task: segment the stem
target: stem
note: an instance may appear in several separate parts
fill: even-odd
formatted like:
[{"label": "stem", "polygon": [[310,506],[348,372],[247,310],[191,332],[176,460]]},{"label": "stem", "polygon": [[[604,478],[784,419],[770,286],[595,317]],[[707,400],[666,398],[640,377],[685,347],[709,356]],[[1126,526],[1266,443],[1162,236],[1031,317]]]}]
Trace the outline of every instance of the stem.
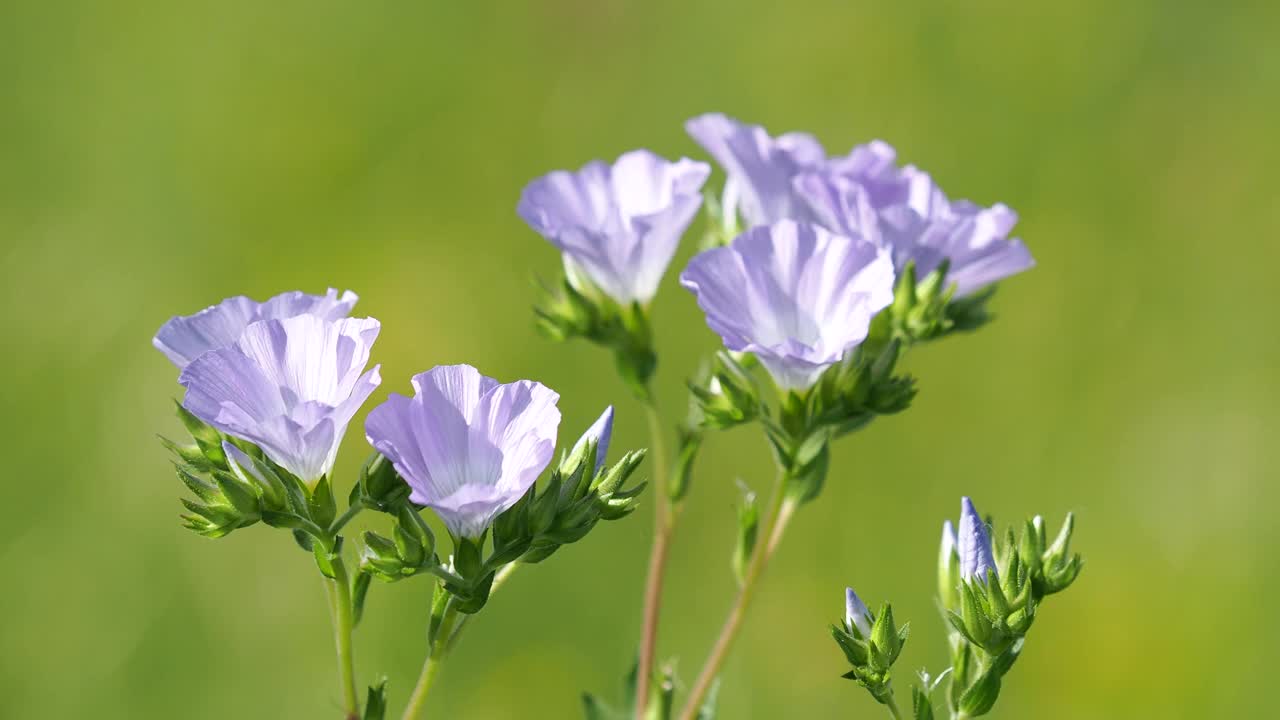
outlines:
[{"label": "stem", "polygon": [[401,720],[415,720],[421,716],[428,695],[440,668],[447,655],[451,644],[448,640],[454,632],[454,625],[458,618],[458,612],[451,599],[438,628],[435,641],[428,649],[428,654],[409,702]]},{"label": "stem", "polygon": [[346,720],[359,720],[360,716],[359,704],[355,680],[353,649],[352,645],[353,611],[350,582],[344,563],[339,557],[333,564],[335,575],[333,579],[325,578],[325,584],[330,601],[335,643],[338,659],[340,683],[342,687],[344,709]]},{"label": "stem", "polygon": [[329,534],[335,536],[357,515],[365,509],[363,503],[357,502],[349,507],[343,514],[335,520],[329,530]]},{"label": "stem", "polygon": [[662,423],[655,404],[650,400],[645,405],[650,438],[650,445],[654,458],[654,485],[658,500],[655,506],[654,530],[643,600],[642,625],[637,674],[637,690],[635,698],[635,717],[639,720],[643,718],[649,698],[659,626],[662,595],[670,543],[680,506],[670,500],[668,492],[668,465],[664,444]]},{"label": "stem", "polygon": [[[490,597],[501,587],[520,564],[518,561],[505,565],[497,571],[490,589]],[[445,647],[446,652],[452,651],[453,648],[472,615],[464,615],[463,614],[457,622],[448,638]]]},{"label": "stem", "polygon": [[902,714],[896,703],[896,701],[891,691],[885,703],[892,717],[896,720],[902,720]]},{"label": "stem", "polygon": [[775,551],[787,526],[797,507],[796,501],[786,498],[784,491],[784,477],[780,473],[765,525],[768,530],[766,543],[758,545],[745,574],[740,588],[711,653],[703,666],[687,701],[680,715],[681,720],[695,720],[704,699],[714,682],[740,629],[753,596],[759,579],[769,559]]}]

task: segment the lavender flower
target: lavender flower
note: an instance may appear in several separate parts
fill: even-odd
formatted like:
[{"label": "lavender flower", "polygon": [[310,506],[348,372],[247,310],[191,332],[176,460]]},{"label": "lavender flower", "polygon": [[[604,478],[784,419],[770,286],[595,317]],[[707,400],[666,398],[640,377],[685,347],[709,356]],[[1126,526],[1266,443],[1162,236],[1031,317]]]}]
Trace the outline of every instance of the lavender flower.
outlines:
[{"label": "lavender flower", "polygon": [[556,404],[560,396],[540,383],[524,380],[502,385],[468,365],[439,366],[412,378],[415,393],[412,398],[394,394],[369,413],[365,431],[370,444],[389,459],[411,488],[411,501],[434,508],[454,535],[478,539],[496,517],[519,500],[551,461],[561,416]]},{"label": "lavender flower", "polygon": [[928,275],[945,260],[950,261],[945,282],[956,285],[955,297],[966,297],[997,281],[1031,268],[1035,263],[1029,251],[1019,238],[1009,239],[1009,235],[1017,221],[1017,213],[1001,203],[987,209],[965,201],[951,203],[932,217],[921,216],[908,207],[898,207],[881,214],[880,230],[886,243],[893,250],[896,266],[901,268],[909,261],[914,261],[919,276]]},{"label": "lavender flower", "polygon": [[364,373],[372,345],[381,329],[378,321],[370,318],[330,320],[307,314],[251,323],[233,345],[204,353],[185,367],[178,380],[187,390],[183,403],[187,410],[223,432],[257,444],[273,461],[310,484],[331,471],[339,444],[354,413],[380,382],[379,365]]},{"label": "lavender flower", "polygon": [[579,290],[585,290],[579,276],[583,275],[608,296],[623,304],[650,302],[681,238],[701,204],[700,189],[710,173],[709,165],[684,158],[672,163],[644,149],[623,154],[612,166],[596,160],[577,172],[555,171],[530,183],[523,191],[516,212],[537,232],[557,246],[564,255],[567,275]]},{"label": "lavender flower", "polygon": [[986,583],[989,569],[993,573],[996,569],[991,541],[986,524],[979,515],[970,499],[966,496],[961,499],[961,515],[957,540],[957,545],[960,562],[960,576],[962,580],[974,580]]},{"label": "lavender flower", "polygon": [[260,303],[244,296],[237,296],[226,299],[193,315],[173,317],[160,328],[153,340],[153,345],[162,352],[181,370],[203,353],[233,345],[250,324],[262,320],[283,319],[300,315],[312,315],[329,320],[344,318],[350,313],[358,298],[354,292],[346,291],[339,295],[335,289],[328,289],[323,297],[295,291],[283,293]]},{"label": "lavender flower", "polygon": [[846,628],[851,632],[856,628],[863,638],[869,639],[871,635],[873,618],[869,609],[852,588],[846,588],[846,611],[845,620]]},{"label": "lavender flower", "polygon": [[748,125],[719,113],[710,113],[693,118],[686,122],[686,132],[724,167],[727,177],[724,190],[723,211],[728,214],[739,212],[752,225],[773,223],[785,219],[803,219],[805,207],[798,200],[792,186],[793,179],[803,172],[822,169],[827,161],[825,150],[813,136],[803,133],[789,133],[773,137],[760,125]]},{"label": "lavender flower", "polygon": [[944,260],[950,261],[946,281],[956,285],[956,297],[965,297],[997,281],[1034,266],[1033,258],[1020,240],[1008,238],[1018,216],[1002,203],[986,209],[967,201],[951,202],[927,175],[909,167],[896,172],[872,171],[870,175],[811,173],[795,178],[796,190],[816,220],[836,232],[860,234],[892,251],[896,270],[901,273],[909,261],[915,264],[917,275],[923,277],[939,267]]},{"label": "lavender flower", "polygon": [[695,294],[711,328],[720,335],[727,349],[754,353],[783,390],[803,390],[813,385],[824,370],[865,339],[873,316],[893,301],[894,274],[888,253],[862,239],[835,235],[816,225],[784,221],[754,228],[736,238],[729,246],[714,248],[695,256],[681,276],[681,283]]}]

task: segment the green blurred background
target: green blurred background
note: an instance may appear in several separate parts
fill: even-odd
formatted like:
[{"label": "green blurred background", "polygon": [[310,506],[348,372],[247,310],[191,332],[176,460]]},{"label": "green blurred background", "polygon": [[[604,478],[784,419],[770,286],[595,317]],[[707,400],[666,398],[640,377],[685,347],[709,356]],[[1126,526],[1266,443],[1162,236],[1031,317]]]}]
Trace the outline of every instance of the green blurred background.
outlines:
[{"label": "green blurred background", "polygon": [[[1046,606],[994,718],[1259,717],[1280,652],[1269,594],[1276,591],[1277,501],[1280,340],[1275,331],[1280,105],[1280,6],[1272,2],[704,2],[589,0],[518,3],[6,0],[0,7],[0,250],[5,331],[0,529],[0,718],[336,718],[339,713],[326,608],[316,570],[285,535],[256,527],[213,543],[179,528],[178,485],[154,433],[174,434],[175,370],[148,343],[159,324],[232,295],[351,287],[385,327],[374,354],[386,378],[375,402],[432,364],[467,361],[500,378],[535,377],[562,392],[566,439],[575,436],[607,402],[619,406],[617,447],[645,445],[642,416],[597,348],[546,342],[531,327],[532,275],[556,276],[558,256],[513,213],[520,188],[535,175],[640,147],[701,157],[681,123],[708,109],[819,135],[833,152],[878,136],[933,173],[954,196],[1013,205],[1040,267],[1001,288],[994,326],[913,355],[922,390],[914,408],[838,445],[828,490],[804,510],[771,569],[724,681],[724,718],[879,718],[882,712],[851,682],[824,625],[839,616],[845,583],[872,602],[890,598],[915,629],[901,668],[942,667],[946,651],[931,595],[938,528],[965,492],[1001,521],[1076,511],[1087,569],[1075,589]],[[576,718],[582,689],[613,693],[634,649],[651,507],[512,579],[452,657],[430,707],[438,718]],[[735,477],[763,489],[771,473],[766,449],[753,429],[711,440],[674,550],[662,647],[690,681],[728,605]],[[388,672],[397,711],[421,661],[428,584],[375,586],[357,644],[361,680]],[[716,341],[674,276],[694,244],[687,242],[653,308],[662,358],[659,395],[673,421],[683,408],[682,378]],[[368,449],[355,423],[337,471],[346,484]]]}]

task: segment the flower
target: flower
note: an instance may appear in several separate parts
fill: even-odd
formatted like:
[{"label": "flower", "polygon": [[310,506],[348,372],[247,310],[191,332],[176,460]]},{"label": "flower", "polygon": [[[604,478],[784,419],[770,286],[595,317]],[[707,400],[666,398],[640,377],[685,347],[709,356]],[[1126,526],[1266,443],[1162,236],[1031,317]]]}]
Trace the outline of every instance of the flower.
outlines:
[{"label": "flower", "polygon": [[454,535],[478,539],[497,516],[517,502],[528,490],[552,458],[561,416],[556,404],[560,395],[541,384],[527,379],[503,385],[468,365],[440,366],[412,378],[415,395],[411,398],[395,394],[371,411],[366,422],[366,436],[371,445],[390,460],[412,490],[410,500],[434,509]]},{"label": "flower", "polygon": [[870,638],[872,627],[873,617],[869,609],[852,588],[846,588],[846,610],[845,621],[846,627],[851,633],[856,628],[863,638]]},{"label": "flower", "polygon": [[686,124],[686,132],[723,166],[728,177],[724,190],[723,211],[728,214],[739,212],[752,225],[773,223],[785,219],[803,219],[804,206],[799,203],[792,186],[793,178],[805,171],[823,169],[827,160],[825,150],[813,136],[805,133],[788,133],[773,138],[762,126],[746,124],[718,113],[709,113],[690,119]]},{"label": "flower", "polygon": [[186,389],[183,407],[215,428],[258,445],[270,459],[310,485],[331,471],[339,444],[354,413],[380,383],[379,365],[364,373],[372,347],[381,324],[373,318],[329,320],[308,314],[251,323],[233,345],[205,352],[185,367],[178,380]]},{"label": "flower", "polygon": [[881,213],[880,233],[893,252],[896,266],[901,269],[909,262],[915,262],[917,274],[922,277],[937,269],[944,259],[949,262],[945,282],[955,285],[955,296],[959,298],[970,295],[998,281],[1031,268],[1036,263],[1020,239],[1008,237],[1017,221],[1017,214],[1002,203],[986,208],[965,201],[947,204],[931,217],[924,216],[903,205]]},{"label": "flower", "polygon": [[153,346],[162,352],[181,370],[203,353],[233,345],[250,324],[262,320],[283,319],[300,315],[312,315],[329,320],[336,320],[348,316],[358,299],[357,294],[345,290],[340,296],[336,290],[331,288],[322,296],[308,294],[298,291],[286,292],[259,303],[245,296],[232,297],[190,316],[174,316],[162,326],[153,339]]},{"label": "flower", "polygon": [[754,353],[783,390],[803,390],[813,385],[824,370],[865,339],[873,316],[893,301],[894,274],[889,254],[861,238],[836,235],[816,225],[783,220],[772,225],[755,227],[736,238],[729,246],[710,249],[694,257],[681,276],[681,284],[694,293],[711,329],[718,333],[729,350]]},{"label": "flower", "polygon": [[965,496],[961,501],[961,515],[958,535],[956,539],[960,564],[960,578],[965,581],[974,580],[985,583],[988,577],[988,571],[995,572],[992,544],[986,524],[979,515],[969,497]]},{"label": "flower", "polygon": [[914,263],[918,277],[935,271],[945,259],[949,264],[946,280],[956,286],[956,297],[965,297],[997,281],[1032,267],[1035,261],[1019,239],[1008,239],[1018,215],[1001,203],[987,209],[967,201],[952,202],[923,174],[909,167],[900,173],[906,184],[896,190],[886,185],[864,184],[851,176],[828,173],[809,173],[796,178],[795,187],[816,220],[835,232],[861,235],[892,251],[896,271],[901,274],[908,263]]},{"label": "flower", "polygon": [[579,290],[585,290],[579,276],[583,275],[610,297],[622,304],[650,302],[681,238],[702,203],[700,189],[711,171],[707,164],[683,158],[673,163],[645,149],[622,154],[612,166],[596,160],[576,172],[555,171],[535,180],[525,187],[516,210],[523,220],[563,252],[569,278]]},{"label": "flower", "polygon": [[928,174],[911,165],[898,166],[895,148],[879,139],[854,147],[848,155],[829,158],[816,138],[804,133],[790,133],[774,138],[762,126],[745,124],[721,114],[706,114],[687,121],[686,131],[718,161],[728,174],[723,203],[725,213],[739,212],[752,225],[773,223],[784,219],[818,222],[837,234],[861,236],[892,251],[896,272],[901,273],[908,262],[914,262],[919,277],[934,271],[944,259],[949,260],[948,281],[956,285],[956,297],[965,297],[999,280],[1032,267],[1035,261],[1020,240],[1007,238],[1018,216],[1001,203],[987,209],[967,201],[950,201]]},{"label": "flower", "polygon": [[599,418],[583,434],[575,444],[561,465],[562,472],[572,473],[581,461],[581,455],[585,453],[587,444],[594,439],[597,445],[595,465],[591,473],[592,478],[598,473],[605,463],[611,438],[614,416],[614,406],[608,406]]}]

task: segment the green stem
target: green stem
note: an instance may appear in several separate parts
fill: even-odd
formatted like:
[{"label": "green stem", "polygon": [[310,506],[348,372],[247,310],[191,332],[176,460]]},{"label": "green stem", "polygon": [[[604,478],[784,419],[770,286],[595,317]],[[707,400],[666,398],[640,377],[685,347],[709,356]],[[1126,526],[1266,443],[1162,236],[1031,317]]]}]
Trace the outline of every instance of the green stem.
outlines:
[{"label": "green stem", "polygon": [[740,588],[711,653],[702,668],[680,715],[681,720],[694,720],[699,712],[704,698],[714,683],[740,629],[762,573],[768,561],[775,551],[798,505],[796,501],[785,496],[785,473],[780,471],[767,517],[764,524],[766,543],[758,544],[743,578]]},{"label": "green stem", "polygon": [[421,716],[430,690],[451,645],[449,639],[454,631],[454,626],[459,614],[451,599],[446,608],[434,641],[428,649],[428,654],[421,671],[419,678],[401,720],[415,720]]},{"label": "green stem", "polygon": [[892,717],[896,720],[902,720],[903,717],[894,697],[891,691],[885,703]]},{"label": "green stem", "polygon": [[646,416],[650,437],[650,449],[653,459],[654,492],[657,496],[654,519],[654,530],[643,600],[642,627],[638,661],[635,717],[643,719],[649,698],[659,628],[662,594],[671,539],[680,507],[669,499],[668,461],[666,456],[662,421],[654,401],[645,402]]},{"label": "green stem", "polygon": [[339,517],[334,522],[329,529],[329,535],[335,536],[357,515],[365,509],[364,505],[357,501],[356,503],[352,505]]},{"label": "green stem", "polygon": [[[490,589],[490,598],[501,587],[520,564],[518,561],[505,565],[497,571]],[[472,615],[463,615],[457,622],[448,638],[445,647],[446,652],[452,651],[453,648]]]},{"label": "green stem", "polygon": [[332,579],[326,577],[325,582],[330,602],[334,636],[339,668],[339,675],[343,698],[343,706],[346,720],[359,720],[360,716],[358,695],[356,688],[352,639],[353,621],[353,609],[350,580],[342,559],[338,558],[333,564],[335,575]]}]

